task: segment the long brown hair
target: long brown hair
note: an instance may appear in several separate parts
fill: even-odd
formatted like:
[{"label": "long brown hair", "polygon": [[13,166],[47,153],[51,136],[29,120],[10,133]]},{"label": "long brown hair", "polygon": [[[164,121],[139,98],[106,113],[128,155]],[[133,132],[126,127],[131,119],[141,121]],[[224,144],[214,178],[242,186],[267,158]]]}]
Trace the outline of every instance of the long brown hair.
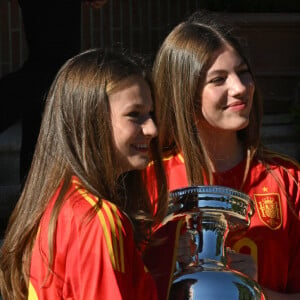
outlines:
[{"label": "long brown hair", "polygon": [[[206,151],[197,132],[197,113],[200,105],[199,101],[206,72],[214,54],[226,44],[234,48],[248,66],[253,77],[249,63],[238,38],[233,35],[231,27],[227,24],[222,24],[213,13],[205,12],[195,12],[188,20],[181,23],[174,28],[165,39],[157,53],[153,68],[153,74],[156,90],[156,97],[159,101],[158,115],[161,143],[165,151],[182,151],[184,157],[188,180],[191,185],[204,183],[203,173],[212,181],[212,172],[210,168]],[[237,133],[248,152],[249,160],[260,150],[260,130],[262,119],[262,102],[256,89],[254,96],[253,105],[250,115],[250,121],[248,126]]]},{"label": "long brown hair", "polygon": [[[117,84],[131,76],[139,76],[148,82],[151,88],[151,79],[140,63],[124,54],[97,49],[93,49],[84,52],[68,60],[58,73],[49,91],[38,140],[31,168],[20,198],[11,216],[0,255],[0,284],[2,296],[6,299],[25,299],[28,292],[28,281],[32,247],[36,236],[41,218],[53,193],[62,182],[63,185],[52,214],[49,229],[49,251],[50,255],[48,262],[50,268],[53,254],[53,238],[52,234],[55,230],[55,224],[72,176],[77,175],[85,189],[92,193],[100,199],[105,198],[113,202],[129,216],[135,225],[135,234],[137,243],[144,240],[154,222],[159,222],[164,217],[167,205],[166,190],[166,180],[163,171],[157,137],[151,142],[152,158],[155,165],[159,195],[158,207],[155,213],[150,203],[149,197],[144,184],[144,171],[131,171],[120,177],[116,174],[117,162],[114,156],[108,95],[106,89],[108,84]],[[101,206],[101,199],[97,206]]]}]

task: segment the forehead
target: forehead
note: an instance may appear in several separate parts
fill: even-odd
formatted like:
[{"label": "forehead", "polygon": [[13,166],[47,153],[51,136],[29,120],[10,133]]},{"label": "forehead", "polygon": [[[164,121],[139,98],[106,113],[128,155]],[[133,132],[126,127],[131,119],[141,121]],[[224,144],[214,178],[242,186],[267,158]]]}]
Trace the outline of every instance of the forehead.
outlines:
[{"label": "forehead", "polygon": [[150,88],[149,84],[141,77],[133,76],[120,82],[117,86],[109,96],[109,99],[111,107],[118,107],[118,109],[123,109],[129,106],[137,106],[152,107],[152,100]]},{"label": "forehead", "polygon": [[245,63],[243,59],[237,51],[231,46],[226,44],[221,48],[213,53],[213,54],[208,65],[208,72],[209,72],[216,69],[221,69],[231,67],[235,67]]}]

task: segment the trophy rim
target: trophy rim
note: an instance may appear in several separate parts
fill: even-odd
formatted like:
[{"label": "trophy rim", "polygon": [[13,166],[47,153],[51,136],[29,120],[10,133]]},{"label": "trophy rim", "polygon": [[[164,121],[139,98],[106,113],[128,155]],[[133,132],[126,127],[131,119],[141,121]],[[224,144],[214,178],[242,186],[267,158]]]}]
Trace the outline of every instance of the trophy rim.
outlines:
[{"label": "trophy rim", "polygon": [[[219,185],[194,185],[172,190],[170,192],[170,201],[168,207],[168,215],[182,213],[200,212],[203,214],[222,214],[226,216],[232,227],[235,222],[239,220],[249,225],[251,216],[254,214],[255,208],[254,202],[249,195],[246,194],[235,189]],[[189,196],[193,196],[196,198],[190,198],[186,200]]]},{"label": "trophy rim", "polygon": [[194,186],[189,186],[171,190],[170,193],[170,197],[176,197],[188,194],[195,194],[193,193],[202,194],[213,194],[237,197],[244,201],[253,202],[253,201],[249,195],[235,189],[224,186],[218,185],[192,185]]}]

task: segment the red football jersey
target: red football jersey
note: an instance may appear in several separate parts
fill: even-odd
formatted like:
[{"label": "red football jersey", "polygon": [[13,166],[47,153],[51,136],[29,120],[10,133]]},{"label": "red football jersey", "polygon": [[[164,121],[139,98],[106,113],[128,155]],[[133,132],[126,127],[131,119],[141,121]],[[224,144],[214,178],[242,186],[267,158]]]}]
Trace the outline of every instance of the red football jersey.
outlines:
[{"label": "red football jersey", "polygon": [[32,254],[30,274],[29,293],[28,299],[105,299],[109,300],[126,299],[158,299],[154,280],[143,264],[141,256],[136,247],[134,242],[132,225],[129,219],[111,202],[103,200],[101,208],[95,213],[91,215],[97,198],[83,188],[78,179],[74,178],[58,216],[57,225],[53,240],[54,250],[52,268],[48,267],[49,256],[48,245],[48,227],[50,218],[59,190],[54,195],[41,220],[39,230]]},{"label": "red football jersey", "polygon": [[[279,292],[300,292],[300,191],[299,187],[300,181],[300,174],[299,165],[295,162],[275,153],[267,171],[265,166],[256,160],[252,162],[248,176],[242,190],[240,189],[243,177],[246,162],[243,161],[233,168],[225,172],[214,174],[214,184],[233,188],[249,195],[255,203],[255,212],[251,219],[251,224],[247,231],[237,237],[233,234],[226,239],[228,245],[238,252],[252,255],[258,266],[258,282],[263,286]],[[144,261],[156,278],[158,287],[159,299],[167,299],[168,291],[175,265],[174,248],[177,244],[179,234],[183,224],[181,222],[176,224],[169,224],[157,230],[156,235],[165,242],[158,247],[147,249]],[[184,160],[181,154],[169,157],[164,160],[168,181],[169,191],[188,186]],[[153,252],[169,254],[167,259],[162,255],[154,257]],[[151,177],[152,172],[151,165],[147,169]]]}]

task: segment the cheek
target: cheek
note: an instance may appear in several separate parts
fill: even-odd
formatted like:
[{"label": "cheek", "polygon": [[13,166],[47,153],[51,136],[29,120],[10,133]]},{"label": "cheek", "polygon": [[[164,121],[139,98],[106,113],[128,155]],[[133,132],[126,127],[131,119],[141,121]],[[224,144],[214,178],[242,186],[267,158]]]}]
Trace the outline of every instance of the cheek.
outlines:
[{"label": "cheek", "polygon": [[113,140],[116,147],[118,149],[122,146],[124,137],[124,133],[122,127],[118,125],[120,124],[115,124],[115,126],[113,126]]},{"label": "cheek", "polygon": [[226,94],[222,92],[224,91],[218,90],[206,90],[202,95],[202,101],[201,99],[200,105],[202,113],[203,114],[206,112],[212,112],[219,109],[220,108],[226,103]]},{"label": "cheek", "polygon": [[138,135],[139,131],[137,127],[137,126],[134,125],[129,123],[123,123],[125,124],[120,124],[114,128],[114,135],[115,143],[119,149],[121,147],[126,147],[133,142],[134,142]]}]

